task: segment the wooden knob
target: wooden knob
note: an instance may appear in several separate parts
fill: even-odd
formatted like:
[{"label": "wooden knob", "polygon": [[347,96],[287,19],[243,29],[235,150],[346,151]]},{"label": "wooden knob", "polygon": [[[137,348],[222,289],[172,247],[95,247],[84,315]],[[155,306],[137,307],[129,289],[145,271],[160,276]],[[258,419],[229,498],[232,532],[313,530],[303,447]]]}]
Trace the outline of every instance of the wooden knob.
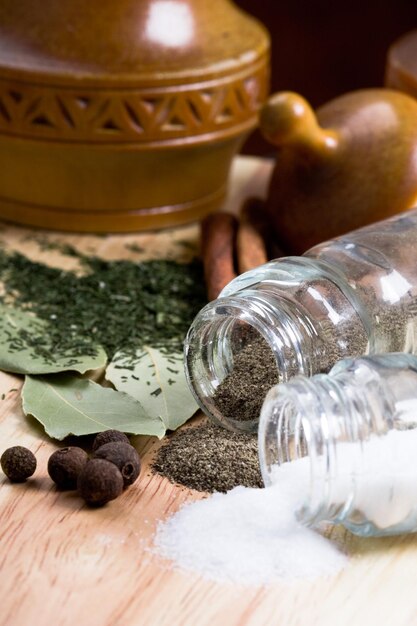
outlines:
[{"label": "wooden knob", "polygon": [[280,92],[270,97],[266,104],[262,108],[260,116],[260,128],[263,135],[269,142],[278,147],[287,144],[303,144],[321,150],[323,146],[334,147],[337,141],[336,133],[332,130],[320,128],[317,117],[309,103],[301,95],[291,92]]}]

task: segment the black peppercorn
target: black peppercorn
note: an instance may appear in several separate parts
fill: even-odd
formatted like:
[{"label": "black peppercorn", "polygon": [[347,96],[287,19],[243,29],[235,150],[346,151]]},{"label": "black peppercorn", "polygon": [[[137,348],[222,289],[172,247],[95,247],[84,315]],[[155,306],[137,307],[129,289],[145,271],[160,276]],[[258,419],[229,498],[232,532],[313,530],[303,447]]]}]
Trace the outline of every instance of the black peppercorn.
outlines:
[{"label": "black peppercorn", "polygon": [[0,463],[3,471],[12,482],[23,482],[35,472],[37,462],[33,453],[27,448],[20,446],[15,446],[5,450],[0,459]]},{"label": "black peppercorn", "polygon": [[93,459],[88,461],[79,474],[77,486],[80,494],[89,505],[96,506],[101,506],[118,497],[123,492],[123,479],[121,474],[117,467],[112,463],[103,459]]},{"label": "black peppercorn", "polygon": [[93,442],[92,449],[94,453],[99,447],[100,447],[108,443],[113,442],[123,442],[129,444],[129,440],[126,434],[120,431],[112,429],[107,430],[97,434]]},{"label": "black peppercorn", "polygon": [[78,447],[66,447],[54,452],[50,457],[48,461],[48,472],[51,478],[60,489],[76,489],[78,476],[84,466],[88,460],[88,455],[84,450]]},{"label": "black peppercorn", "polygon": [[122,475],[125,487],[130,485],[136,480],[140,473],[141,466],[139,456],[135,448],[129,444],[122,442],[111,442],[101,446],[95,452],[93,457],[104,459],[116,465],[121,473]]}]

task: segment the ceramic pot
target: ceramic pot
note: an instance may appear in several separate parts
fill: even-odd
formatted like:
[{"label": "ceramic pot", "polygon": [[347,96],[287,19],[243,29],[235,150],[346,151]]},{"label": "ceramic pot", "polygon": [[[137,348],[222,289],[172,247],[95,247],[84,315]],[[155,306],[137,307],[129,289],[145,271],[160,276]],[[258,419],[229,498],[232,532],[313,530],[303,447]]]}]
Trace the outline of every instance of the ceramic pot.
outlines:
[{"label": "ceramic pot", "polygon": [[278,242],[288,254],[301,254],[315,245],[377,221],[385,219],[416,206],[417,200],[417,100],[398,91],[386,89],[367,89],[350,92],[328,102],[315,111],[303,97],[291,92],[280,92],[271,97],[261,112],[260,127],[265,136],[277,149],[274,169],[270,182],[266,207]]},{"label": "ceramic pot", "polygon": [[417,99],[417,29],[404,35],[392,44],[388,52],[387,58],[385,82],[387,86],[408,93]]},{"label": "ceramic pot", "polygon": [[3,0],[0,6],[0,217],[22,223],[49,228],[84,231],[125,231],[170,226],[194,220],[217,208],[224,198],[231,161],[249,131],[256,125],[258,109],[267,95],[269,54],[269,40],[265,29],[228,0],[57,0],[45,0],[40,6],[37,0]]}]

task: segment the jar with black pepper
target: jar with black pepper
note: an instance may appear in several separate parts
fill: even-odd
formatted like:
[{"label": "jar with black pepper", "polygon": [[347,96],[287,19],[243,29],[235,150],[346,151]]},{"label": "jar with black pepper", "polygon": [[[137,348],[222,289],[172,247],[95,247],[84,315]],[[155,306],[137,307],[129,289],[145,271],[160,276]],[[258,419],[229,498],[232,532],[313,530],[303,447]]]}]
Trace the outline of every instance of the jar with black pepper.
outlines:
[{"label": "jar with black pepper", "polygon": [[385,535],[417,531],[417,356],[399,353],[368,356],[342,360],[327,374],[317,374],[309,378],[301,375],[284,384],[273,387],[268,393],[262,407],[259,428],[259,457],[264,484],[268,487],[289,479],[296,487],[298,520],[307,525],[317,525],[323,521],[342,524],[357,535]]},{"label": "jar with black pepper", "polygon": [[189,331],[185,345],[186,377],[202,410],[225,427],[237,430],[256,431],[261,406],[268,389],[277,383],[284,383],[297,374],[311,375],[329,371],[336,362],[343,358],[376,353],[399,352],[417,353],[417,208],[395,217],[366,227],[316,246],[299,257],[285,257],[268,263],[240,276],[227,285],[217,300],[210,303],[197,315]]}]

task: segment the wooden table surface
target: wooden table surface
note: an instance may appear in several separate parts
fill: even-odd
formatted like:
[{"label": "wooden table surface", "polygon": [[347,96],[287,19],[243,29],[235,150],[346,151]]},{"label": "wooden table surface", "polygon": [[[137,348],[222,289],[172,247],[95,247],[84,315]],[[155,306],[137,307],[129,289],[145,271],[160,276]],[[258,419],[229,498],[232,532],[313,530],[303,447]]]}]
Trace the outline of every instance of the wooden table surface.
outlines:
[{"label": "wooden table surface", "polygon": [[[200,496],[149,472],[149,461],[158,443],[153,438],[137,437],[133,440],[145,464],[140,480],[116,501],[100,509],[91,510],[72,492],[58,492],[46,472],[48,456],[57,448],[57,443],[49,439],[35,420],[22,415],[20,398],[21,378],[0,373],[0,419],[0,453],[10,445],[26,445],[37,455],[38,467],[35,476],[25,484],[11,484],[0,475],[0,625],[25,626],[33,623],[42,626],[314,626],[417,626],[417,538],[413,536],[362,540],[336,527],[332,534],[350,556],[349,566],[339,575],[310,582],[280,583],[263,589],[207,582],[195,574],[176,571],[149,550],[157,521],[176,511],[182,503]],[[120,258],[168,255],[179,258],[192,254],[189,247],[183,245],[184,240],[197,244],[198,230],[195,225],[168,232],[104,237],[51,234],[3,225],[0,235],[3,244],[54,265],[68,267],[77,262],[56,252],[42,252],[32,235],[68,242],[88,252],[94,251],[106,258]],[[253,193],[264,195],[270,164],[256,159],[238,158],[234,165],[229,206],[236,207],[241,198]],[[147,250],[143,255],[126,250],[126,245],[135,242]]]}]

